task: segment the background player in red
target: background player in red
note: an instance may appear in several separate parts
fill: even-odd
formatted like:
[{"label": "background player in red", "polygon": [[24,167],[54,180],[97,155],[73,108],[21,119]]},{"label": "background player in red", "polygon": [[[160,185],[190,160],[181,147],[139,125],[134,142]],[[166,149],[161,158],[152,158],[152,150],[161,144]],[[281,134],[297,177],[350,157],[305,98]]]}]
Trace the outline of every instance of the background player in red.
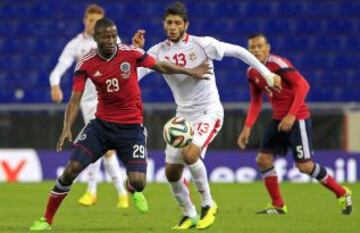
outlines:
[{"label": "background player in red", "polygon": [[312,149],[310,112],[305,102],[305,99],[310,88],[308,83],[287,59],[271,54],[270,53],[270,45],[264,35],[260,33],[250,36],[248,40],[248,50],[273,72],[281,76],[282,80],[282,91],[279,92],[268,86],[264,79],[254,68],[250,67],[247,73],[250,84],[251,101],[246,119],[245,124],[237,140],[238,145],[243,149],[245,148],[250,136],[251,129],[257,118],[261,110],[262,100],[262,93],[266,93],[272,106],[273,114],[273,118],[265,132],[261,148],[257,156],[256,161],[260,169],[264,179],[265,185],[272,201],[264,210],[257,212],[260,214],[285,214],[287,209],[280,192],[277,175],[274,166],[274,159],[275,155],[285,155],[289,146],[292,150],[297,168],[302,172],[316,179],[324,186],[335,194],[342,208],[342,214],[351,214],[352,210],[351,192],[349,189],[338,184],[323,166],[313,162],[312,157],[313,153]]},{"label": "background player in red", "polygon": [[65,140],[72,140],[71,127],[77,115],[86,80],[89,78],[95,85],[98,97],[96,116],[80,133],[73,143],[74,147],[71,158],[62,174],[58,179],[50,194],[44,216],[29,228],[34,231],[50,230],[54,215],[69,191],[73,182],[83,169],[100,158],[108,150],[116,150],[127,171],[128,179],[126,183],[127,190],[131,193],[136,208],[143,212],[148,210],[147,202],[141,191],[145,188],[146,178],[147,157],[146,144],[146,131],[143,125],[143,106],[137,78],[137,67],[145,67],[153,69],[160,73],[182,73],[200,79],[209,69],[206,63],[192,69],[184,68],[164,62],[158,62],[153,58],[140,49],[122,44],[116,44],[118,33],[115,25],[108,17],[96,21],[94,37],[97,44],[97,49],[93,49],[80,60],[75,69],[73,91],[66,109],[63,128],[56,150],[61,151]]}]

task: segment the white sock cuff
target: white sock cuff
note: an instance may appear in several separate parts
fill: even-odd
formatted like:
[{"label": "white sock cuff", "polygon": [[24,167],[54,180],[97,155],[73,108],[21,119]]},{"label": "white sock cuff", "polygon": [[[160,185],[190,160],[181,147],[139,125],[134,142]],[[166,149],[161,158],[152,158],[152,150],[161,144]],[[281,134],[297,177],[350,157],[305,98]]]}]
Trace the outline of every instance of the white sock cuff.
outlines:
[{"label": "white sock cuff", "polygon": [[191,169],[196,169],[200,167],[205,167],[205,166],[202,160],[200,159],[198,159],[194,164],[188,165],[188,168]]}]

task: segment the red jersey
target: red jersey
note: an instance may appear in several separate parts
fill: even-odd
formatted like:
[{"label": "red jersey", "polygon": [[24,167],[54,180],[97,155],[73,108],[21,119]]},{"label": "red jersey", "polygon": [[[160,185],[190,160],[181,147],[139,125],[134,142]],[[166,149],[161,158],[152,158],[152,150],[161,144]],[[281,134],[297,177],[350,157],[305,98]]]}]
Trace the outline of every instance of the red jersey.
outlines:
[{"label": "red jersey", "polygon": [[269,70],[281,76],[282,82],[282,91],[278,92],[268,86],[264,78],[253,68],[249,66],[247,73],[248,79],[250,83],[250,88],[251,100],[249,109],[245,124],[249,127],[252,127],[261,109],[262,99],[262,92],[267,95],[272,106],[273,114],[273,119],[280,120],[288,114],[294,115],[298,119],[305,119],[309,117],[310,113],[306,104],[305,99],[309,89],[309,84],[304,78],[293,66],[287,59],[274,55],[270,55],[265,65]]},{"label": "red jersey", "polygon": [[155,65],[156,60],[147,54],[141,49],[130,46],[119,44],[116,53],[112,58],[108,59],[101,57],[95,49],[92,50],[79,61],[76,67],[73,82],[73,91],[77,91],[84,92],[85,82],[87,78],[91,79],[96,88],[98,99],[97,110],[95,114],[96,117],[108,122],[112,122],[122,124],[139,124],[143,123],[143,106],[140,89],[138,84],[137,73],[137,67],[144,67],[151,68]]}]

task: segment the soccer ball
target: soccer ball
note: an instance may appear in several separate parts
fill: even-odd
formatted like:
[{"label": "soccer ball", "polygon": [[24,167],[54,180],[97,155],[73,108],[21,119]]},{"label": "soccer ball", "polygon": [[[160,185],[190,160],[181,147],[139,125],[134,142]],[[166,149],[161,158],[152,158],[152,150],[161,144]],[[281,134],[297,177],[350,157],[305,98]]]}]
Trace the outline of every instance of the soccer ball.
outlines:
[{"label": "soccer ball", "polygon": [[181,148],[191,144],[194,133],[190,122],[188,121],[183,117],[175,117],[171,119],[164,125],[163,133],[163,137],[166,143],[173,147],[177,148]]}]

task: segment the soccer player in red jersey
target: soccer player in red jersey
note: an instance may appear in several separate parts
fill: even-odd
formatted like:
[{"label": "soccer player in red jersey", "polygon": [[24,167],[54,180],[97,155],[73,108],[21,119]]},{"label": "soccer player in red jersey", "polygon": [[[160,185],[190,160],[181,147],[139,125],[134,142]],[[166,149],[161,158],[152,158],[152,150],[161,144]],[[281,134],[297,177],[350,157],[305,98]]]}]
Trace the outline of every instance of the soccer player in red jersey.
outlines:
[{"label": "soccer player in red jersey", "polygon": [[137,76],[137,67],[145,67],[153,69],[160,73],[165,73],[169,74],[178,73],[186,74],[199,79],[208,72],[209,67],[206,63],[192,69],[184,68],[165,62],[158,62],[153,58],[140,49],[122,44],[116,44],[118,33],[115,25],[108,17],[96,21],[94,37],[98,48],[92,50],[79,61],[75,69],[72,94],[66,109],[62,133],[57,144],[57,150],[61,151],[65,140],[72,140],[71,128],[77,115],[86,80],[90,79],[96,87],[98,99],[96,118],[90,121],[80,133],[73,143],[74,149],[64,171],[57,181],[50,194],[44,216],[30,227],[31,231],[51,230],[53,218],[58,208],[70,190],[71,186],[78,175],[90,164],[96,161],[108,150],[115,150],[126,168],[128,177],[126,188],[132,195],[135,207],[142,212],[147,212],[148,206],[145,198],[141,193],[145,186],[146,180],[147,155],[146,146],[146,130],[143,125],[143,106]]},{"label": "soccer player in red jersey", "polygon": [[266,188],[273,202],[264,209],[257,214],[287,214],[287,208],[280,192],[277,175],[274,166],[274,159],[275,155],[285,155],[289,146],[291,148],[296,165],[300,172],[304,173],[318,180],[324,186],[335,194],[341,206],[343,214],[351,215],[352,209],[351,192],[348,188],[340,186],[322,165],[315,163],[312,159],[313,153],[312,149],[310,112],[306,103],[305,99],[310,88],[308,83],[304,78],[287,59],[271,54],[270,53],[270,45],[264,35],[260,33],[249,37],[248,42],[248,50],[273,72],[280,75],[282,80],[282,91],[277,91],[267,85],[263,77],[253,68],[249,67],[247,74],[250,85],[251,100],[246,119],[245,124],[238,138],[237,143],[244,150],[251,134],[251,129],[257,118],[261,110],[262,100],[262,92],[267,95],[272,107],[273,113],[273,118],[265,131],[261,149],[257,156],[256,161],[261,171]]},{"label": "soccer player in red jersey", "polygon": [[[84,30],[68,42],[62,52],[55,67],[50,75],[51,97],[54,102],[59,103],[63,101],[63,92],[60,85],[63,74],[76,62],[91,50],[97,46],[95,41],[93,38],[94,28],[96,21],[104,17],[105,11],[102,7],[96,4],[91,4],[86,7],[83,20],[84,26]],[[124,179],[121,173],[118,160],[115,151],[107,151],[104,156],[95,163],[91,164],[86,170],[87,176],[87,191],[78,199],[78,203],[85,206],[93,206],[97,201],[97,188],[98,178],[100,171],[101,161],[103,161],[104,169],[110,176],[113,184],[117,191],[118,198],[117,207],[120,208],[129,208],[129,199],[128,194],[124,185]],[[89,123],[89,121],[95,117],[97,102],[97,96],[95,87],[91,81],[87,80],[81,102],[80,107],[85,125]],[[120,38],[118,38],[118,42],[121,43]]]}]

